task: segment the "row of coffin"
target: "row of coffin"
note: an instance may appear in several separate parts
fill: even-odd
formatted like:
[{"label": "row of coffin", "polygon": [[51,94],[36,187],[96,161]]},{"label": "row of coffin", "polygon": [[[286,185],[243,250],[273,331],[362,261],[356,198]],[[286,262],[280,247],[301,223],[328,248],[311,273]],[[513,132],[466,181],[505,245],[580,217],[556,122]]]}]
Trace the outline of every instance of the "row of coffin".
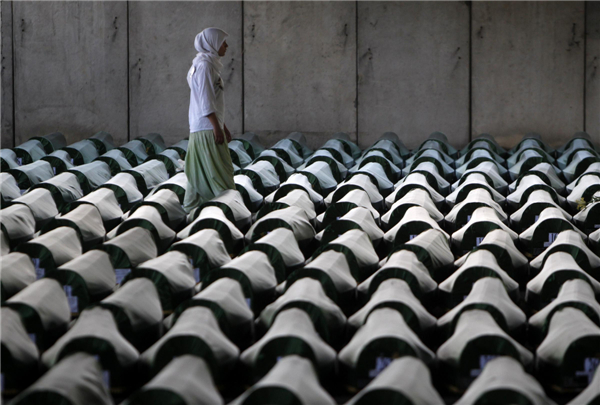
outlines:
[{"label": "row of coffin", "polygon": [[[238,191],[227,192],[185,217],[180,205],[187,183],[182,172],[160,183],[146,170],[127,184],[132,189],[151,193],[142,201],[127,197],[134,192],[120,188],[103,186],[74,201],[59,201],[51,188],[33,188],[9,207],[25,206],[32,212],[28,227],[45,233],[27,242],[33,233],[15,239],[17,225],[5,230],[5,212],[3,212],[3,235],[19,253],[10,253],[17,274],[46,275],[6,301],[5,306],[22,314],[36,308],[24,331],[33,334],[39,349],[48,349],[41,358],[46,367],[72,353],[87,350],[83,336],[101,336],[87,345],[122,337],[115,361],[101,360],[114,393],[126,386],[128,373],[123,371],[137,361],[123,356],[129,343],[142,353],[140,363],[149,378],[165,367],[173,357],[190,352],[204,358],[216,381],[240,360],[255,378],[265,375],[282,355],[298,354],[313,361],[323,382],[333,375],[340,375],[346,384],[361,388],[397,356],[416,356],[427,364],[438,363],[444,374],[456,376],[444,382],[458,389],[466,388],[491,356],[509,355],[531,368],[535,357],[517,341],[525,325],[532,330],[531,337],[538,345],[535,367],[545,382],[579,390],[590,381],[596,358],[590,348],[598,342],[598,258],[583,240],[588,239],[584,227],[569,215],[569,203],[560,194],[590,179],[599,183],[599,171],[593,161],[562,191],[553,181],[546,161],[529,167],[512,185],[496,164],[485,159],[468,168],[452,186],[446,181],[452,176],[438,171],[437,159],[418,160],[428,153],[443,158],[455,153],[437,133],[410,157],[404,156],[410,171],[397,184],[390,158],[403,152],[400,143],[389,133],[363,154],[344,162],[353,153],[352,143],[342,137],[308,156],[294,169],[289,168],[300,162],[288,157],[307,148],[295,133],[235,172]],[[541,245],[522,245],[502,208],[511,206],[502,197],[512,187],[521,208],[531,200],[532,236],[542,223],[548,227]],[[69,213],[45,219],[19,200],[36,190],[45,190],[53,201]],[[519,283],[530,280],[526,289],[526,304],[531,309],[544,309],[529,320],[512,300],[518,301]],[[248,153],[256,154],[260,146],[251,134],[229,144],[233,152],[238,144]],[[47,304],[63,300],[70,312],[61,327]],[[453,223],[447,219],[461,203],[464,223],[450,237],[444,230]],[[437,351],[437,359],[429,347],[433,330],[441,329],[446,340]],[[476,152],[494,143],[486,137],[471,142],[472,161],[477,159]],[[83,312],[76,324],[53,345],[54,340],[66,330],[71,313],[78,315],[87,305],[98,304]],[[443,306],[453,310],[436,320],[428,311],[443,298]],[[541,191],[551,196],[544,207],[535,204]],[[527,255],[544,251],[529,263],[515,245],[515,240]],[[574,149],[569,146],[584,139],[580,135],[569,142],[560,156]],[[556,350],[578,354],[554,359]],[[594,204],[583,211],[593,221]],[[132,206],[121,222],[123,204]],[[107,238],[100,248],[81,253]],[[564,330],[581,330],[565,339]],[[177,352],[188,337],[185,353]],[[141,176],[147,189],[138,190]],[[171,327],[165,335],[161,337],[163,326]],[[116,280],[123,286],[113,293]],[[162,314],[174,312],[162,323]],[[575,320],[576,328],[564,324]]]}]

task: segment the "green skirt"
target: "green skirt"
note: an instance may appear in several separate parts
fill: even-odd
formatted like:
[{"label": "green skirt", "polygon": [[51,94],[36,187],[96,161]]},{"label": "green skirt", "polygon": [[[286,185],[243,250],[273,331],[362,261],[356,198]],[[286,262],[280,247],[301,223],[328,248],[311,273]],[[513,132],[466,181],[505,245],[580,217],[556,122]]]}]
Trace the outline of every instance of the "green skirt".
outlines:
[{"label": "green skirt", "polygon": [[188,148],[185,161],[185,173],[187,177],[188,184],[184,200],[184,208],[188,213],[194,208],[218,195],[228,189],[235,189],[235,184],[233,178],[233,166],[226,138],[220,146],[215,142],[213,130],[204,130],[199,132],[190,133]]}]

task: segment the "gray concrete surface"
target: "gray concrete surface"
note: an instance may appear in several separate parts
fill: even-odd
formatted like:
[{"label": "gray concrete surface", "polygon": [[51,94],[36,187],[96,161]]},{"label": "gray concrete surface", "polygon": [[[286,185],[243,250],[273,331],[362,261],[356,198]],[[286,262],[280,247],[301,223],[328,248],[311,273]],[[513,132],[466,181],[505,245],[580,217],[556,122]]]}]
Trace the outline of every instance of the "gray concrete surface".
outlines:
[{"label": "gray concrete surface", "polygon": [[59,130],[65,134],[69,143],[88,137],[101,130],[111,133],[117,144],[125,142],[127,135],[127,2],[13,2],[15,72],[15,142],[18,144],[33,136],[42,135]]},{"label": "gray concrete surface", "polygon": [[229,46],[227,53],[222,60],[224,66],[221,74],[225,84],[226,123],[231,132],[242,133],[242,2],[129,2],[130,41],[129,58],[130,100],[130,139],[151,132],[157,132],[162,134],[167,144],[173,144],[189,135],[188,111],[189,107],[189,89],[186,78],[189,67],[197,52],[194,47],[194,40],[197,33],[208,27],[218,27],[228,32],[227,42]]},{"label": "gray concrete surface", "polygon": [[[185,74],[194,55],[193,38],[205,25],[221,26],[230,32],[230,51],[225,59],[227,122],[232,132],[255,131],[267,146],[295,130],[305,133],[312,148],[320,146],[331,134],[343,130],[365,147],[387,130],[396,131],[409,146],[417,146],[432,130],[444,131],[459,148],[473,135],[489,131],[504,145],[513,145],[525,132],[539,131],[547,141],[557,144],[584,127],[598,141],[600,134],[600,65],[599,2],[473,2],[471,14],[465,2],[121,2],[13,2],[2,2],[2,146],[12,146],[13,135],[17,144],[32,136],[62,130],[71,144],[102,129],[112,133],[118,144],[149,132],[160,132],[169,144],[188,135],[187,113],[189,97]],[[589,34],[584,41],[584,22]]]},{"label": "gray concrete surface", "polygon": [[495,136],[499,143],[506,146],[514,145],[525,133],[533,131],[540,133],[545,141],[557,146],[565,142],[566,138],[583,129],[584,89],[583,71],[584,51],[584,2],[472,2],[472,134],[488,132]]},{"label": "gray concrete surface", "polygon": [[469,140],[469,10],[465,2],[358,2],[358,129],[360,147],[367,147],[386,131],[397,132],[407,147],[416,147],[433,131],[445,132],[453,144],[464,145]]},{"label": "gray concrete surface", "polygon": [[585,101],[586,115],[586,130],[592,137],[595,141],[597,145],[600,145],[600,2],[587,2],[586,7],[586,28],[587,32],[586,45],[586,65],[585,69],[586,85],[586,97]]},{"label": "gray concrete surface", "polygon": [[318,147],[333,133],[341,131],[348,132],[354,139],[356,128],[356,53],[355,2],[246,2],[244,6],[244,96],[245,130],[254,132],[263,138],[265,145],[294,131],[304,132],[310,147]]},{"label": "gray concrete surface", "polygon": [[0,6],[0,16],[1,38],[0,48],[1,50],[1,104],[0,108],[1,112],[0,123],[1,132],[0,145],[1,148],[9,148],[14,146],[14,141],[13,136],[14,132],[13,127],[13,80],[12,57],[12,2],[1,1]]}]

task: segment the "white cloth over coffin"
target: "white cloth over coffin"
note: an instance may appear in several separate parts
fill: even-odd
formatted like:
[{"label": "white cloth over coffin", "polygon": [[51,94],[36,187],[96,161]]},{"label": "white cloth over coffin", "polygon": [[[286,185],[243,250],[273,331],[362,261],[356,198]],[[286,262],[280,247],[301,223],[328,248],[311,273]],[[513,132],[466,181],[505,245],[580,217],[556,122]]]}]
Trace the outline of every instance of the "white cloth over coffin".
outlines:
[{"label": "white cloth over coffin", "polygon": [[600,338],[600,328],[584,314],[581,310],[570,307],[560,309],[556,312],[550,321],[547,337],[542,342],[536,350],[537,362],[543,361],[554,366],[559,366],[563,363],[565,354],[571,345],[577,340],[586,337],[593,337]]},{"label": "white cloth over coffin", "polygon": [[81,204],[71,211],[63,215],[58,215],[56,218],[62,225],[63,221],[68,221],[77,227],[81,233],[82,239],[84,243],[90,241],[104,241],[106,233],[99,210],[94,205],[88,204]]},{"label": "white cloth over coffin", "polygon": [[518,234],[511,229],[506,225],[502,221],[499,217],[497,211],[489,207],[479,207],[473,211],[470,221],[451,235],[452,242],[457,245],[461,243],[465,234],[469,227],[476,223],[483,223],[488,222],[497,225],[501,229],[507,232],[513,240],[517,240]]},{"label": "white cloth over coffin", "polygon": [[407,250],[401,250],[394,253],[380,269],[364,281],[358,286],[358,291],[363,294],[367,294],[372,281],[381,272],[389,268],[398,268],[406,270],[415,277],[422,292],[427,293],[434,291],[437,287],[437,283],[432,279],[426,266],[419,260],[414,252]]},{"label": "white cloth over coffin", "polygon": [[2,346],[2,350],[6,350],[16,364],[27,365],[37,368],[39,360],[39,352],[37,347],[33,341],[29,338],[28,333],[24,326],[18,313],[12,309],[4,306],[0,311],[0,319],[2,331],[1,342]]},{"label": "white cloth over coffin", "polygon": [[[140,363],[150,366],[154,364],[156,357],[162,347],[172,339],[178,337],[195,337],[205,342],[212,352],[218,365],[226,367],[232,366],[237,360],[239,355],[239,350],[226,336],[221,330],[213,312],[208,307],[200,306],[193,306],[183,311],[175,323],[167,333],[143,353],[140,356]],[[196,381],[195,384],[201,383]]]},{"label": "white cloth over coffin", "polygon": [[24,400],[31,394],[50,392],[61,396],[67,399],[71,404],[102,405],[112,405],[113,401],[109,392],[104,383],[103,373],[99,362],[93,355],[82,352],[78,352],[67,357],[47,372],[25,391],[14,400],[14,403]]},{"label": "white cloth over coffin", "polygon": [[[489,184],[483,174],[477,173],[473,173],[472,175],[468,176],[464,182],[460,185],[450,194],[446,198],[446,203],[451,206],[459,203],[458,198],[463,188],[472,185],[477,185],[477,188],[486,190],[491,196],[496,203],[501,204],[505,202],[505,197],[497,191],[492,185]],[[468,199],[468,195],[474,190],[471,190],[463,200]]]},{"label": "white cloth over coffin", "polygon": [[271,246],[278,250],[282,257],[286,267],[295,267],[303,264],[305,260],[296,240],[293,232],[286,228],[277,228],[256,241],[257,244],[266,244]]},{"label": "white cloth over coffin", "polygon": [[44,330],[48,331],[60,327],[65,327],[70,320],[71,314],[66,296],[59,282],[55,280],[47,278],[43,278],[34,282],[6,301],[6,303],[11,304],[25,305],[31,308],[38,315]]},{"label": "white cloth over coffin", "polygon": [[141,263],[157,256],[157,248],[151,233],[147,229],[139,227],[135,227],[127,231],[104,243],[104,246],[109,245],[113,245],[123,250],[127,256],[132,267],[135,267]]},{"label": "white cloth over coffin", "polygon": [[298,207],[304,210],[309,221],[314,222],[317,215],[314,206],[314,204],[310,198],[309,194],[303,190],[296,189],[291,191],[283,197],[279,198],[276,202],[287,204],[289,206],[293,206]]},{"label": "white cloth over coffin", "polygon": [[[514,268],[519,268],[528,264],[528,259],[516,248],[512,238],[507,232],[501,229],[496,229],[487,233],[484,238],[478,246],[483,247],[487,245],[492,245],[500,247],[508,253],[511,259],[512,264]],[[463,265],[471,251],[455,261],[455,266],[459,267]]]},{"label": "white cloth over coffin", "polygon": [[385,200],[387,207],[391,207],[396,200],[396,195],[405,188],[413,189],[416,188],[425,188],[429,193],[434,203],[438,204],[444,201],[445,198],[439,193],[428,183],[426,178],[424,174],[420,173],[411,173],[406,177],[395,184],[395,189],[390,195],[385,198]]},{"label": "white cloth over coffin", "polygon": [[15,173],[17,175],[15,172],[20,172],[26,176],[29,181],[30,186],[36,185],[53,177],[54,173],[52,167],[50,163],[44,160],[39,160],[29,164],[17,167],[18,168],[11,169],[11,173]]},{"label": "white cloth over coffin", "polygon": [[235,269],[246,275],[251,283],[252,289],[255,294],[260,294],[270,290],[274,290],[277,285],[277,281],[274,268],[272,266],[267,254],[261,251],[255,251],[251,250],[235,258],[226,264],[220,269],[213,270],[217,273],[223,269]]},{"label": "white cloth over coffin", "polygon": [[317,269],[324,272],[330,277],[338,292],[342,293],[356,289],[357,283],[352,275],[346,257],[343,253],[331,250],[322,253],[305,265],[304,269]]},{"label": "white cloth over coffin", "polygon": [[570,216],[566,217],[564,215],[564,211],[556,208],[551,207],[547,207],[540,213],[537,221],[519,235],[519,239],[530,242],[533,241],[533,237],[536,230],[542,223],[548,220],[557,219],[570,225],[575,232],[579,233],[582,238],[588,237],[581,231],[577,228],[572,225],[570,221]]},{"label": "white cloth over coffin", "polygon": [[508,183],[504,179],[500,173],[498,167],[496,163],[488,161],[483,161],[476,166],[470,169],[464,171],[462,175],[459,180],[452,184],[452,190],[455,190],[462,182],[467,180],[463,180],[463,178],[467,178],[474,173],[484,173],[493,181],[491,185],[502,193],[507,189]]},{"label": "white cloth over coffin", "polygon": [[106,252],[99,250],[91,250],[59,267],[58,270],[64,270],[71,271],[82,277],[86,284],[86,286],[91,295],[104,294],[116,288],[116,279],[114,270],[109,256]]},{"label": "white cloth over coffin", "polygon": [[274,339],[280,338],[291,337],[300,339],[306,343],[312,350],[318,365],[324,367],[330,366],[336,361],[336,352],[321,337],[317,332],[308,314],[301,309],[295,308],[290,308],[282,311],[276,316],[265,335],[257,342],[242,353],[240,360],[246,365],[251,366],[255,364],[264,346]]},{"label": "white cloth over coffin", "polygon": [[55,365],[62,350],[66,346],[75,339],[84,338],[94,338],[103,340],[110,343],[115,352],[117,359],[122,367],[132,366],[138,359],[139,353],[121,334],[118,329],[112,313],[108,310],[100,307],[92,307],[92,308],[84,310],[72,328],[67,331],[53,346],[43,353],[41,360],[46,367],[51,367]]},{"label": "white cloth over coffin", "polygon": [[432,384],[429,369],[421,360],[410,356],[407,356],[395,359],[371,382],[345,405],[354,405],[366,394],[380,390],[399,392],[415,404],[442,405],[445,403]]},{"label": "white cloth over coffin", "polygon": [[[335,221],[350,221],[356,223],[363,231],[367,233],[372,242],[378,241],[382,239],[384,235],[383,231],[376,224],[371,212],[366,208],[360,206],[350,210],[350,211]],[[322,238],[325,231],[325,229],[316,235],[316,239],[320,241]]]},{"label": "white cloth over coffin", "polygon": [[35,238],[26,243],[43,246],[51,253],[54,263],[57,267],[81,255],[82,253],[82,248],[79,239],[75,230],[69,227],[62,226]]},{"label": "white cloth over coffin", "polygon": [[215,303],[222,308],[227,319],[232,327],[243,326],[249,326],[253,321],[253,314],[246,302],[240,283],[236,280],[229,278],[221,278],[212,283],[192,298],[206,300]]},{"label": "white cloth over coffin", "polygon": [[54,217],[59,214],[57,207],[50,191],[46,189],[39,188],[30,191],[20,197],[13,200],[13,204],[23,204],[29,207],[35,219],[37,225]]},{"label": "white cloth over coffin", "polygon": [[366,304],[347,320],[352,327],[358,328],[364,324],[370,314],[374,309],[387,303],[400,303],[405,305],[413,311],[418,319],[419,323],[420,329],[424,331],[434,327],[436,323],[436,318],[429,313],[421,303],[413,294],[408,285],[404,280],[392,278],[382,282]]},{"label": "white cloth over coffin", "polygon": [[384,238],[387,243],[392,243],[395,241],[397,234],[403,226],[410,224],[412,222],[423,222],[427,224],[432,228],[442,232],[448,240],[450,236],[446,232],[442,230],[438,223],[430,217],[427,210],[419,206],[415,206],[407,209],[405,214],[401,220],[393,227],[389,231],[385,233]]},{"label": "white cloth over coffin", "polygon": [[473,267],[480,268],[482,267],[487,268],[495,272],[502,281],[507,291],[510,293],[518,290],[518,283],[511,278],[506,272],[506,271],[499,266],[495,257],[492,253],[486,250],[478,250],[468,255],[463,265],[459,268],[443,282],[439,286],[440,290],[450,293],[453,292],[459,277],[468,270]]},{"label": "white cloth over coffin", "polygon": [[8,296],[13,296],[31,284],[36,281],[36,276],[35,269],[31,260],[26,254],[15,252],[4,255],[0,259],[0,279],[3,291],[5,291]]},{"label": "white cloth over coffin", "polygon": [[258,321],[267,327],[270,327],[274,321],[277,313],[286,305],[293,302],[305,302],[313,304],[321,309],[328,325],[338,330],[343,328],[346,323],[346,317],[333,300],[326,295],[320,281],[310,278],[302,278],[297,281],[288,288],[286,292],[275,301],[267,306],[260,314]]},{"label": "white cloth over coffin", "polygon": [[600,176],[589,175],[582,177],[567,197],[568,202],[572,208],[576,208],[580,199],[583,198],[583,194],[590,188],[594,187],[596,190],[600,190]]},{"label": "white cloth over coffin", "polygon": [[30,208],[24,204],[14,204],[6,208],[1,210],[0,214],[2,221],[2,226],[5,230],[9,239],[13,241],[30,239],[34,236],[36,229],[36,219]]},{"label": "white cloth over coffin", "polygon": [[80,166],[75,166],[68,171],[73,172],[78,172],[84,175],[87,179],[92,190],[96,189],[107,181],[111,178],[111,172],[110,168],[108,164],[102,161],[97,160]]},{"label": "white cloth over coffin", "polygon": [[122,309],[126,316],[127,316],[134,331],[144,330],[161,322],[163,313],[158,293],[154,284],[151,280],[144,278],[136,278],[129,281],[122,286],[114,293],[102,300],[100,304],[108,304]]},{"label": "white cloth over coffin", "polygon": [[514,212],[510,217],[511,222],[519,224],[524,214],[532,205],[542,203],[550,204],[560,210],[565,218],[569,220],[572,218],[563,208],[558,205],[549,193],[545,190],[534,190],[530,195],[526,203],[521,205],[519,209]]},{"label": "white cloth over coffin", "polygon": [[178,242],[174,243],[171,248],[172,249],[177,246],[190,245],[203,249],[206,254],[206,256],[211,268],[220,267],[228,263],[231,259],[219,234],[215,229],[203,229]]},{"label": "white cloth over coffin", "polygon": [[[299,400],[301,405],[310,405],[314,404],[325,405],[336,405],[335,401],[319,384],[317,375],[311,361],[295,355],[286,356],[276,363],[269,373],[257,383],[229,405],[243,405],[246,399],[255,391],[259,389],[267,389],[270,387],[283,388],[295,395]],[[297,377],[302,375],[302,379]]]},{"label": "white cloth over coffin", "polygon": [[379,308],[372,312],[368,317],[366,321],[354,335],[350,342],[338,354],[339,361],[351,368],[355,368],[363,350],[367,345],[376,340],[382,338],[395,338],[405,342],[412,348],[417,356],[426,363],[432,362],[436,355],[425,346],[414,332],[409,327],[400,313],[394,309],[388,308]]},{"label": "white cloth over coffin", "polygon": [[[373,206],[367,192],[363,190],[359,189],[354,189],[349,191],[342,197],[336,203],[341,203],[348,202],[356,204],[357,206],[365,208],[369,210],[375,220],[379,222],[380,214]],[[317,220],[321,225],[325,217],[325,213],[322,213],[317,218]]]},{"label": "white cloth over coffin", "polygon": [[45,181],[37,185],[46,184],[52,185],[57,188],[62,197],[65,202],[72,202],[84,196],[83,192],[79,183],[76,176],[72,173],[64,172]]},{"label": "white cloth over coffin", "polygon": [[593,278],[583,270],[569,253],[559,251],[553,253],[549,256],[539,274],[528,282],[526,292],[528,296],[531,292],[538,295],[542,292],[545,283],[547,279],[556,273],[562,271],[573,271],[581,274],[583,278],[587,279],[594,289],[596,294],[600,294],[600,283]]},{"label": "white cloth over coffin", "polygon": [[543,252],[530,262],[530,264],[533,268],[538,269],[542,267],[544,260],[549,253],[550,250],[561,245],[571,245],[576,247],[586,255],[590,263],[591,268],[600,268],[600,258],[589,249],[578,232],[571,230],[566,230],[561,232],[560,232],[552,244]]},{"label": "white cloth over coffin", "polygon": [[596,313],[599,320],[600,318],[600,304],[596,301],[594,291],[588,282],[580,279],[572,279],[564,282],[559,291],[557,298],[550,303],[541,310],[533,315],[529,320],[530,327],[541,330],[548,321],[550,316],[554,314],[555,309],[560,306],[572,306],[569,304],[584,304],[590,310]]},{"label": "white cloth over coffin", "polygon": [[500,356],[489,361],[479,376],[470,386],[463,396],[457,401],[455,405],[475,405],[481,397],[486,394],[498,390],[504,390],[516,392],[522,395],[528,399],[532,405],[555,405],[555,403],[547,397],[542,387],[536,379],[530,375],[524,372],[523,366],[516,360],[511,357],[505,356]]},{"label": "white cloth over coffin", "polygon": [[192,266],[187,257],[184,253],[177,251],[170,251],[162,255],[142,263],[138,267],[138,269],[145,270],[152,270],[161,274],[166,278],[172,291],[178,293],[192,290],[196,283]]},{"label": "white cloth over coffin", "polygon": [[298,207],[291,207],[273,211],[263,217],[252,225],[246,235],[246,240],[248,241],[252,240],[255,228],[262,222],[271,219],[278,219],[284,221],[291,227],[298,242],[308,241],[315,236],[315,231],[311,224],[305,211]]},{"label": "white cloth over coffin", "polygon": [[203,208],[198,217],[191,223],[181,231],[177,234],[177,238],[184,239],[190,236],[190,232],[197,222],[201,221],[204,219],[214,219],[219,221],[225,224],[230,230],[233,241],[237,241],[243,239],[244,236],[237,228],[226,216],[223,211],[219,208],[214,206],[208,206]]},{"label": "white cloth over coffin", "polygon": [[513,330],[523,325],[527,320],[524,312],[511,300],[501,279],[490,277],[484,277],[475,282],[469,295],[458,305],[437,320],[437,324],[439,328],[449,327],[465,307],[473,305],[488,305],[493,307],[501,313],[509,330]]},{"label": "white cloth over coffin", "polygon": [[0,193],[3,201],[10,201],[21,196],[21,192],[15,179],[11,174],[7,173],[0,173]]},{"label": "white cloth over coffin", "polygon": [[362,230],[356,229],[352,229],[339,236],[335,239],[328,243],[328,245],[341,245],[346,247],[353,252],[359,267],[369,267],[377,264],[379,260],[377,255],[374,249],[368,234]]},{"label": "white cloth over coffin", "polygon": [[489,337],[494,336],[510,342],[519,354],[520,360],[524,365],[530,364],[534,358],[533,354],[515,340],[499,327],[489,312],[477,309],[464,311],[459,318],[453,335],[437,350],[437,359],[458,368],[462,353],[470,342],[481,337]]},{"label": "white cloth over coffin", "polygon": [[78,202],[85,202],[94,205],[99,211],[103,221],[106,222],[118,219],[122,217],[123,213],[115,196],[113,191],[107,188],[100,188],[79,199]]},{"label": "white cloth over coffin", "polygon": [[104,186],[109,185],[114,185],[122,189],[126,196],[129,203],[133,203],[139,201],[143,199],[143,195],[138,189],[135,179],[132,174],[123,172],[119,173],[106,182],[105,181]]},{"label": "white cloth over coffin", "polygon": [[429,193],[422,189],[416,188],[406,194],[392,205],[388,212],[381,217],[381,220],[384,224],[388,225],[392,215],[395,210],[404,205],[411,206],[419,206],[427,210],[428,214],[434,221],[439,222],[444,219],[444,216],[435,205]]},{"label": "white cloth over coffin", "polygon": [[203,405],[219,405],[223,404],[223,400],[214,384],[211,372],[204,359],[194,355],[183,355],[175,358],[156,376],[149,382],[139,389],[142,392],[155,390],[162,391],[170,391],[175,393],[184,400],[186,404]]},{"label": "white cloth over coffin", "polygon": [[588,176],[596,176],[600,177],[600,162],[596,162],[591,164],[590,164],[586,170],[578,177],[566,186],[566,191],[569,193],[577,186],[582,179]]},{"label": "white cloth over coffin", "polygon": [[[507,196],[506,200],[508,204],[518,208],[527,201],[523,201],[523,195],[529,188],[541,185],[544,186],[551,187],[544,182],[541,178],[534,174],[532,175],[528,175],[522,178],[522,180],[519,185],[512,193]],[[558,204],[563,205],[566,199],[554,191],[554,194],[557,198]],[[531,193],[530,195],[527,199],[531,198]],[[551,192],[551,189],[548,191]]]},{"label": "white cloth over coffin", "polygon": [[357,186],[361,188],[366,192],[369,197],[371,204],[379,204],[384,200],[378,189],[377,185],[373,183],[371,179],[367,174],[358,174],[353,176],[349,179],[339,184],[334,191],[327,196],[324,203],[328,206],[332,204],[334,195],[337,196],[336,192],[341,188],[345,186]]}]

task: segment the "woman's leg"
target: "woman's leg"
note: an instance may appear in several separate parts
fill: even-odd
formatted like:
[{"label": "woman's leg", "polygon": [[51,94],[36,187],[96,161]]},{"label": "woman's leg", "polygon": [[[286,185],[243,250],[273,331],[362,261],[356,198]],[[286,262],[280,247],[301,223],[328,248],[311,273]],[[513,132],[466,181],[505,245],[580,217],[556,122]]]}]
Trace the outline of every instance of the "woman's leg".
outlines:
[{"label": "woman's leg", "polygon": [[221,145],[217,145],[214,139],[214,134],[212,130],[207,130],[190,134],[190,140],[186,157],[185,172],[188,179],[188,189],[185,196],[184,207],[188,212],[195,207],[213,198],[222,192],[227,189],[235,189],[235,184],[233,181],[233,167],[227,143],[223,142]]}]

